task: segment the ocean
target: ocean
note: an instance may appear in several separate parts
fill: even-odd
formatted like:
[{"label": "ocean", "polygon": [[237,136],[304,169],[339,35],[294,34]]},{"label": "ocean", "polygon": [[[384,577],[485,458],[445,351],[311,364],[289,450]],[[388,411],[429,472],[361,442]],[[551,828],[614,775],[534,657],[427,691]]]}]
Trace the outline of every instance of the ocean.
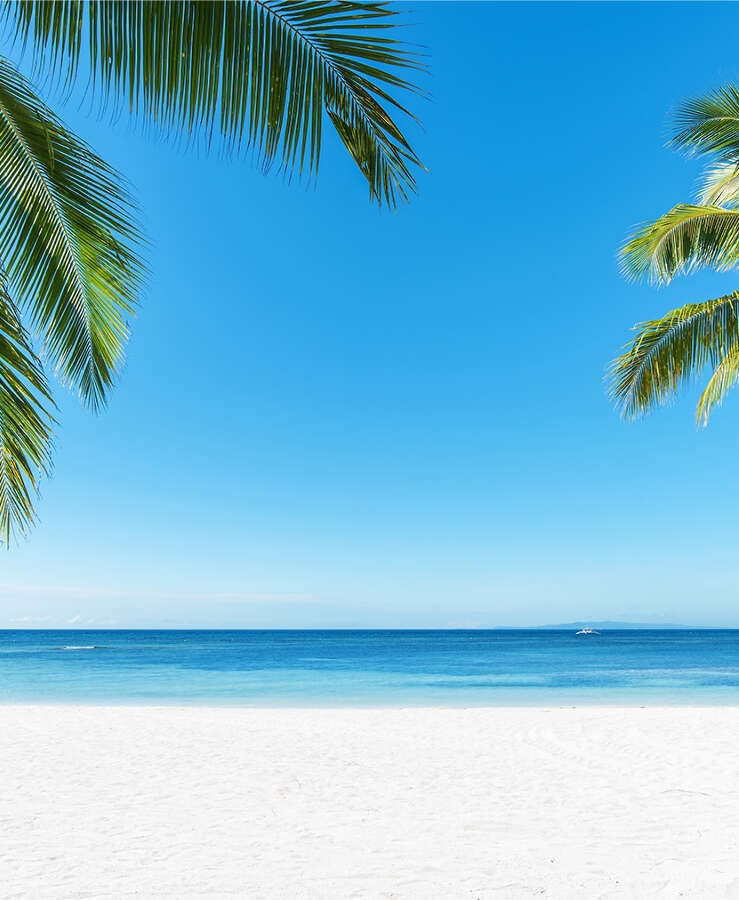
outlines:
[{"label": "ocean", "polygon": [[201,630],[0,630],[0,703],[161,704],[271,706],[458,706],[624,704],[739,704],[739,630],[608,630],[599,635],[577,636],[573,631],[517,630],[361,630],[249,631]]}]

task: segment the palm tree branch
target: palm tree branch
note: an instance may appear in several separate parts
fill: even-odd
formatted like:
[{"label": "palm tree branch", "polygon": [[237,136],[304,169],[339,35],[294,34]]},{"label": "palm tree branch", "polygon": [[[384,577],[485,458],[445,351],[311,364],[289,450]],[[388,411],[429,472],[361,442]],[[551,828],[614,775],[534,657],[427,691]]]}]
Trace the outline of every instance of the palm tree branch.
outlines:
[{"label": "palm tree branch", "polygon": [[729,83],[705,95],[688,100],[680,107],[674,117],[675,131],[670,143],[674,146],[685,151],[690,155],[715,154],[720,161],[736,163],[739,158],[739,86]]},{"label": "palm tree branch", "polygon": [[[0,114],[13,133],[36,177],[34,180],[42,196],[41,201],[50,212],[56,226],[63,237],[62,250],[66,261],[73,270],[73,277],[78,289],[83,289],[84,281],[77,256],[74,238],[53,193],[48,179],[14,119],[11,111],[0,94]],[[81,304],[80,311],[85,320],[86,330],[85,339],[88,346],[88,351],[92,356],[93,344],[91,335],[89,310]]]},{"label": "palm tree branch", "polygon": [[83,399],[94,408],[102,404],[121,364],[128,328],[125,317],[132,313],[145,271],[138,255],[142,241],[133,214],[133,206],[117,174],[67,129],[37,97],[23,77],[5,61],[0,59],[0,256],[4,261],[11,289],[44,339],[44,350],[56,364],[63,379],[77,387]]},{"label": "palm tree branch", "polygon": [[420,55],[395,37],[397,13],[385,3],[299,0],[222,0],[207,2],[130,0],[124,3],[95,0],[42,4],[21,0],[2,6],[2,13],[15,27],[16,39],[32,48],[39,70],[70,83],[86,50],[92,66],[91,89],[104,103],[119,106],[124,98],[133,113],[166,129],[178,128],[190,136],[202,136],[208,141],[219,131],[228,148],[253,150],[266,169],[277,160],[283,170],[316,175],[321,152],[321,118],[326,114],[366,178],[374,201],[393,207],[417,187],[412,170],[423,165],[388,109],[417,120],[395,93],[424,93],[402,73],[424,69]]},{"label": "palm tree branch", "polygon": [[736,383],[739,378],[739,339],[729,349],[719,363],[699,399],[696,412],[696,420],[699,425],[707,425],[713,407],[722,403],[726,394]]},{"label": "palm tree branch", "polygon": [[54,406],[40,361],[32,350],[29,338],[23,328],[18,311],[10,298],[4,279],[0,285],[0,541],[9,544],[13,534],[23,534],[34,521],[33,503],[40,477],[50,471],[52,427],[54,422],[50,409]]},{"label": "palm tree branch", "polygon": [[701,205],[726,207],[736,209],[739,205],[739,165],[732,163],[719,163],[707,169],[702,178],[698,198]]},{"label": "palm tree branch", "polygon": [[696,304],[688,304],[670,312],[659,319],[638,324],[636,337],[624,347],[625,351],[611,365],[609,375],[609,392],[625,418],[635,418],[645,413],[655,406],[666,402],[682,384],[690,380],[707,365],[718,366],[734,346],[739,336],[739,291],[726,296]]},{"label": "palm tree branch", "polygon": [[720,270],[732,268],[739,260],[739,211],[717,206],[701,206],[680,204],[656,220],[642,225],[623,246],[619,254],[622,272],[629,278],[638,279],[646,277],[657,283],[668,282],[675,274],[688,272],[702,266],[711,266]]}]

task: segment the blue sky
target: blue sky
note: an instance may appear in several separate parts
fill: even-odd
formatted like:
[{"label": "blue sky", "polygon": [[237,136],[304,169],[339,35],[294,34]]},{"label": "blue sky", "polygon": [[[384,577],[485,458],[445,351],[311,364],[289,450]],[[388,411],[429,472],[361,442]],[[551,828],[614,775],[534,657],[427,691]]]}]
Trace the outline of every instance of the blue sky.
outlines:
[{"label": "blue sky", "polygon": [[733,4],[417,4],[410,5],[411,37],[428,48],[430,101],[416,104],[425,130],[409,130],[431,172],[419,178],[419,195],[395,216],[369,206],[361,178],[330,135],[316,186],[263,176],[246,160],[194,152],[140,133],[123,119],[113,126],[73,102],[61,110],[64,118],[130,179],[142,207],[153,273],[135,327],[124,375],[104,415],[91,417],[59,389],[62,410],[54,476],[43,487],[38,528],[0,561],[0,626],[83,624],[132,626],[421,627],[524,625],[587,618],[739,625],[738,391],[700,432],[694,426],[695,391],[637,425],[621,423],[605,397],[604,370],[637,321],[736,288],[738,275],[693,275],[661,290],[627,284],[618,274],[615,251],[631,226],[691,197],[701,166],[664,148],[670,110],[683,99],[738,77],[735,42],[739,13]]}]

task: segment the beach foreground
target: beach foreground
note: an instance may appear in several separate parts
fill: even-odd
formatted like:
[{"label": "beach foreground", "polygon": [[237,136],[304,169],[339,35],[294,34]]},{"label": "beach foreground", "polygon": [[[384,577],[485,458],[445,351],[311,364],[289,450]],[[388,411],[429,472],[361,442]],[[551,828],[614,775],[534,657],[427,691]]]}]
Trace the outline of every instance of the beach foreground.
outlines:
[{"label": "beach foreground", "polygon": [[738,897],[739,708],[685,708],[270,709],[138,707],[0,706],[0,742],[4,789],[0,793],[0,866],[4,898],[231,897],[266,898],[493,898]]}]

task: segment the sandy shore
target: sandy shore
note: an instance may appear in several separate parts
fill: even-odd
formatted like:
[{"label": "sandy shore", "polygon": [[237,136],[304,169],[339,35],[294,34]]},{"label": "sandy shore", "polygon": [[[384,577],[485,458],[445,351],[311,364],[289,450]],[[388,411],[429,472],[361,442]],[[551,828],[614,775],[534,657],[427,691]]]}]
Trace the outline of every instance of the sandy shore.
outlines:
[{"label": "sandy shore", "polygon": [[239,897],[254,898],[529,898],[739,898],[739,708],[673,708],[293,710],[0,706],[0,896],[7,898]]}]

